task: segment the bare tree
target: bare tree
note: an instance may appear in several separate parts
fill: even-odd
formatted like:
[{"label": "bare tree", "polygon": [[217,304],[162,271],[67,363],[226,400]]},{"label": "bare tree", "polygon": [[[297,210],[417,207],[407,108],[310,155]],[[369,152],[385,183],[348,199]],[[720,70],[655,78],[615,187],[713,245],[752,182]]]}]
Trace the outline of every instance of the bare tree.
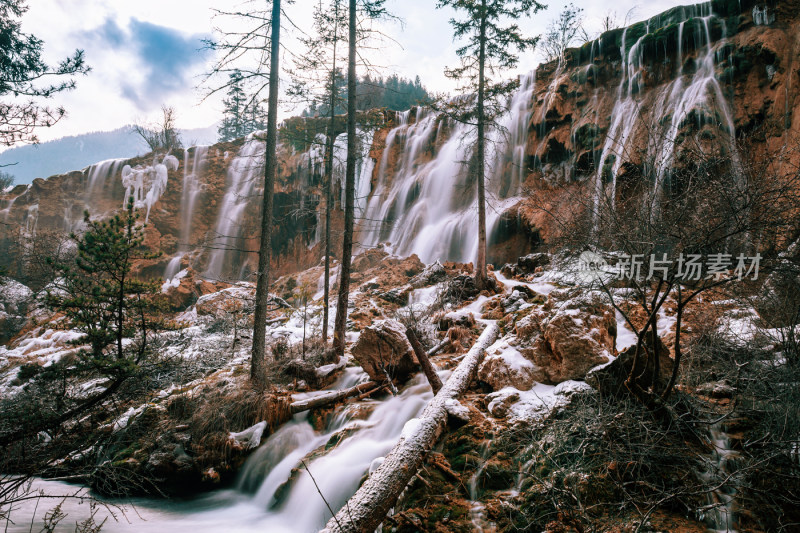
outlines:
[{"label": "bare tree", "polygon": [[152,152],[164,152],[168,153],[175,149],[180,149],[183,147],[181,138],[176,125],[177,118],[175,109],[170,106],[162,105],[161,110],[161,116],[158,122],[150,124],[134,124],[133,130],[147,145]]},{"label": "bare tree", "polygon": [[541,43],[542,49],[548,62],[557,60],[561,62],[567,49],[579,40],[588,41],[588,36],[583,27],[583,9],[570,4],[563,9],[558,18],[551,22],[545,35]]},{"label": "bare tree", "polygon": [[[783,148],[777,153],[765,153],[763,147],[740,142],[736,151],[740,157],[732,157],[730,149],[711,146],[699,131],[674,148],[679,153],[664,176],[663,151],[642,149],[645,153],[624,155],[641,163],[629,166],[628,174],[615,191],[590,187],[584,197],[570,196],[571,210],[548,209],[562,226],[562,235],[551,240],[556,247],[585,253],[577,263],[576,274],[591,287],[603,291],[637,339],[624,387],[637,399],[658,414],[670,418],[665,402],[675,387],[683,354],[683,323],[687,307],[710,290],[754,291],[778,257],[783,242],[797,237],[799,229],[794,215],[800,207],[800,173],[793,163],[797,148]],[[669,304],[675,312],[672,370],[660,368],[659,319]],[[643,146],[672,142],[661,137],[657,124],[651,124],[644,133],[649,138]]]}]

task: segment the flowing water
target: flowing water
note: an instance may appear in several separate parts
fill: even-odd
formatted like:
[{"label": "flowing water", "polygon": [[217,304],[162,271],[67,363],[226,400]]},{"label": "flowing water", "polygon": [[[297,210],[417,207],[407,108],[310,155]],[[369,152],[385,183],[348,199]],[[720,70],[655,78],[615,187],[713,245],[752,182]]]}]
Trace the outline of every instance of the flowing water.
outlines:
[{"label": "flowing water", "polygon": [[732,479],[732,473],[736,471],[734,463],[739,453],[731,448],[730,440],[721,423],[717,423],[710,427],[711,442],[713,446],[712,463],[708,471],[703,474],[704,481],[716,487],[709,494],[709,501],[705,511],[701,517],[711,531],[722,533],[736,533],[736,516],[734,510],[734,499],[736,494],[735,479]]},{"label": "flowing water", "polygon": [[[371,402],[375,408],[365,421],[354,419],[348,407],[335,416],[324,432],[316,432],[301,413],[266,440],[244,465],[237,488],[218,492],[187,502],[164,502],[141,500],[121,504],[126,511],[127,520],[108,520],[103,532],[157,532],[170,531],[178,533],[233,532],[303,533],[318,531],[331,516],[322,494],[332,509],[338,510],[357,489],[373,461],[387,454],[399,439],[405,422],[419,415],[432,396],[427,380],[420,373],[398,395],[379,402]],[[88,505],[69,499],[65,504],[67,530],[72,530],[74,523],[87,515]],[[35,502],[28,502],[14,513],[21,521],[8,529],[14,532],[28,531],[35,506]],[[326,444],[334,434],[341,431],[354,434],[322,455],[306,458],[307,471],[299,460]],[[349,368],[332,388],[346,388],[368,379],[358,368]],[[39,481],[37,486],[50,494],[64,494],[77,488],[63,483]],[[39,530],[44,513],[52,506],[45,499],[40,505],[33,520],[35,532]],[[105,516],[104,510],[97,516]],[[281,496],[276,496],[279,487]]]}]

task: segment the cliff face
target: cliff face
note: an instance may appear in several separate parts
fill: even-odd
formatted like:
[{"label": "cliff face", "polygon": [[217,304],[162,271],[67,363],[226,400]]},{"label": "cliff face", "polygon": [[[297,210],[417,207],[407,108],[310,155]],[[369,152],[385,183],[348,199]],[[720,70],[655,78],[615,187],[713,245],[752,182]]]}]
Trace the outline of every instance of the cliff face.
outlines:
[{"label": "cliff face", "polygon": [[[674,8],[652,19],[609,32],[578,49],[570,49],[561,63],[550,63],[522,78],[499,128],[491,140],[486,174],[491,207],[489,211],[490,261],[498,264],[513,260],[556,236],[559,231],[543,208],[556,210],[581,197],[624,195],[629,182],[641,179],[647,166],[656,185],[669,178],[671,168],[691,163],[682,149],[692,142],[707,151],[738,156],[737,137],[748,136],[751,150],[764,157],[783,152],[785,166],[800,164],[794,145],[800,132],[800,26],[800,0],[763,4],[748,0],[715,0],[710,3]],[[255,266],[263,163],[263,143],[253,138],[175,152],[173,164],[162,157],[102,162],[86,169],[21,186],[0,197],[0,262],[22,279],[27,269],[25,250],[39,252],[52,246],[53,236],[80,229],[85,208],[95,217],[108,216],[122,207],[128,194],[133,194],[147,223],[147,244],[164,252],[163,258],[141,266],[144,273],[169,277],[188,266],[210,278],[247,279]],[[477,227],[473,178],[469,172],[471,130],[423,107],[379,118],[377,131],[359,134],[363,148],[357,175],[358,242],[365,248],[382,244],[398,255],[418,254],[425,263],[437,259],[468,262],[475,258]],[[306,268],[320,259],[322,150],[317,146],[304,152],[287,142],[280,149],[279,177],[276,184],[273,267],[278,275]],[[335,144],[334,236],[341,227],[341,186],[346,135],[339,135]]]}]

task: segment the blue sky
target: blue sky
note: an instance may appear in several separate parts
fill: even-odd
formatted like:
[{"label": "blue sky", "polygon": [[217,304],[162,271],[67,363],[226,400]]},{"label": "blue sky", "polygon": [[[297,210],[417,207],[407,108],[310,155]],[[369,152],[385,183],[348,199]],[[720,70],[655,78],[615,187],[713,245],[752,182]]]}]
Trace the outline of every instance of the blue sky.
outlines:
[{"label": "blue sky", "polygon": [[[113,129],[127,123],[155,119],[162,104],[174,106],[178,113],[179,125],[186,128],[203,127],[218,121],[221,110],[220,97],[204,98],[209,86],[198,88],[214,59],[213,54],[203,49],[202,40],[213,36],[215,27],[238,28],[229,20],[214,16],[214,9],[233,10],[265,5],[267,0],[76,0],[29,0],[30,11],[23,17],[23,29],[45,40],[45,57],[53,63],[77,48],[84,49],[93,72],[78,79],[78,89],[68,94],[59,96],[55,103],[66,106],[68,118],[40,134],[42,141],[83,132]],[[395,72],[407,77],[419,76],[428,88],[438,92],[452,91],[455,87],[443,74],[444,67],[457,62],[448,22],[451,12],[435,9],[435,0],[388,0],[389,9],[404,20],[404,24],[386,23],[382,29],[397,42],[387,42],[382,50],[371,53],[370,59],[385,75]],[[613,10],[621,20],[630,9],[634,9],[634,20],[640,20],[682,3],[669,0],[652,0],[648,2],[573,0],[574,4],[584,9],[586,27],[590,34],[598,30],[601,17]],[[519,23],[530,35],[543,34],[549,21],[556,17],[566,2],[549,2],[549,9]],[[299,0],[286,8],[294,23],[308,30],[313,0]],[[509,72],[509,77],[533,69],[541,60],[538,54],[526,54],[521,60],[518,72]],[[292,47],[299,32],[288,28],[284,35],[287,46]],[[281,114],[287,117],[298,110],[284,107]]]}]

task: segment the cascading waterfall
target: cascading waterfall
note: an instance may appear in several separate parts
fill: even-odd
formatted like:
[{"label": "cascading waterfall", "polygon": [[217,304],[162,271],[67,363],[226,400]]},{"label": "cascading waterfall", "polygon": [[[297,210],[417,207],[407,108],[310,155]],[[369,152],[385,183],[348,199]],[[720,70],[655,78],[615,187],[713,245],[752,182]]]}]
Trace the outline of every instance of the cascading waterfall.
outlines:
[{"label": "cascading waterfall", "polygon": [[[678,26],[677,75],[674,80],[651,95],[655,104],[647,113],[655,117],[668,117],[657,133],[644,131],[647,138],[647,159],[652,162],[655,179],[653,186],[656,194],[660,190],[674,160],[674,153],[681,129],[693,111],[698,113],[698,120],[720,114],[720,127],[729,138],[734,170],[740,166],[735,146],[735,128],[733,114],[715,72],[717,54],[726,42],[727,31],[723,20],[713,14],[711,3],[682,7],[682,21]],[[648,24],[646,32],[628,49],[628,27],[623,31],[621,44],[622,76],[611,117],[611,122],[597,167],[594,206],[598,209],[604,189],[604,178],[611,182],[610,201],[613,206],[616,201],[617,179],[621,166],[635,151],[635,142],[641,128],[648,128],[644,123],[642,90],[645,71],[643,43],[653,29]],[[684,73],[684,35],[691,30],[696,49],[695,68],[692,73]],[[713,42],[711,31],[712,21],[722,25],[722,37],[717,43]]]},{"label": "cascading waterfall", "polygon": [[[179,246],[177,254],[171,259],[166,268],[164,278],[168,280],[172,278],[178,273],[183,256],[190,250],[191,240],[192,220],[197,200],[202,188],[201,179],[208,152],[210,146],[197,146],[192,149],[185,149],[184,154],[184,172],[180,211],[180,221]],[[189,154],[193,151],[191,159]]]},{"label": "cascading waterfall", "polygon": [[[466,167],[475,138],[474,128],[448,119],[426,108],[415,109],[415,121],[409,124],[409,113],[398,114],[399,124],[388,133],[375,188],[367,202],[359,239],[365,247],[373,247],[385,241],[396,255],[409,255],[415,252],[425,263],[438,260],[472,261],[477,253],[477,221],[475,185],[469,178]],[[496,205],[487,212],[487,229],[489,233],[498,222],[502,212],[513,204],[526,174],[525,149],[532,96],[535,86],[535,77],[532,73],[520,79],[520,89],[509,99],[509,111],[503,118],[499,128],[492,130],[487,145],[496,147],[495,157],[487,157],[487,192]],[[401,156],[390,168],[389,158],[395,149]],[[431,157],[422,162],[423,155]]]},{"label": "cascading waterfall", "polygon": [[257,193],[256,185],[260,183],[264,169],[264,158],[265,144],[255,133],[249,135],[239,152],[228,167],[226,190],[219,209],[212,249],[206,270],[206,276],[216,279],[223,279],[231,268],[236,249],[241,237],[244,214],[251,199]]}]

